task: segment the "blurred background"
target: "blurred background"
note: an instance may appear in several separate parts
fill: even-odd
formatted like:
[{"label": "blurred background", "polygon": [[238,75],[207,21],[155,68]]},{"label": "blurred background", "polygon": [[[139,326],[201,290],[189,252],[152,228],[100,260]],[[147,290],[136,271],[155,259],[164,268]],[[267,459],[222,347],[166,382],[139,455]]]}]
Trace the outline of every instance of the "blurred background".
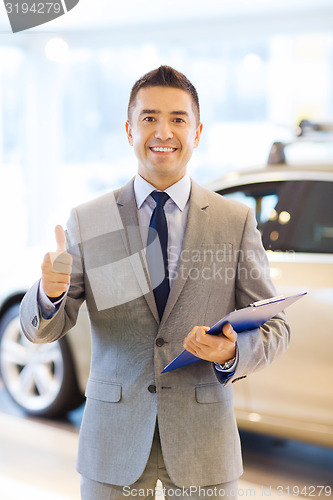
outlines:
[{"label": "blurred background", "polygon": [[38,28],[11,35],[4,5],[0,6],[0,205],[2,231],[13,246],[40,245],[53,240],[54,223],[65,223],[71,207],[102,190],[117,187],[132,177],[136,170],[136,160],[126,138],[124,126],[129,92],[134,81],[144,73],[162,64],[168,64],[185,73],[195,85],[199,93],[204,130],[200,146],[191,160],[190,173],[195,180],[204,183],[240,166],[249,166],[265,162],[273,140],[289,140],[299,120],[305,118],[328,121],[333,115],[333,6],[331,0],[171,0],[165,4],[150,0],[115,2],[111,0],[80,0],[79,4],[67,14]]},{"label": "blurred background", "polygon": [[[68,371],[62,355],[65,341],[73,350],[73,366],[89,371],[89,327],[86,316],[76,331],[44,351],[45,362],[21,335],[18,319],[18,305],[27,288],[39,277],[43,252],[55,249],[54,225],[65,224],[72,207],[103,192],[123,185],[136,173],[137,162],[125,134],[128,98],[132,85],[142,74],[165,63],[186,74],[198,90],[204,127],[200,145],[191,159],[189,173],[197,181],[221,193],[249,201],[270,232],[266,250],[278,250],[270,255],[272,277],[277,280],[279,293],[311,292],[298,310],[296,305],[290,315],[294,336],[286,357],[267,371],[268,376],[254,374],[252,384],[237,387],[245,467],[241,496],[333,498],[333,372],[332,368],[333,276],[333,140],[299,144],[288,158],[288,168],[259,171],[266,163],[273,143],[293,141],[301,119],[324,123],[333,122],[333,0],[149,0],[82,0],[66,15],[39,27],[12,34],[4,4],[0,1],[0,206],[1,236],[0,257],[0,365],[0,500],[70,500],[79,499],[79,478],[74,472],[78,430],[84,406],[60,416],[54,405],[60,392],[66,389]],[[292,227],[298,243],[307,229],[305,219],[311,226],[306,246],[296,248],[290,235]],[[285,248],[278,247],[284,229],[289,231]],[[313,332],[313,318],[321,316],[321,326]],[[43,390],[53,402],[35,403],[36,399],[43,399]],[[248,172],[238,179],[236,174],[241,168]],[[78,376],[81,390],[87,378]],[[316,197],[309,194],[314,184]],[[295,190],[294,180],[301,190]]]}]

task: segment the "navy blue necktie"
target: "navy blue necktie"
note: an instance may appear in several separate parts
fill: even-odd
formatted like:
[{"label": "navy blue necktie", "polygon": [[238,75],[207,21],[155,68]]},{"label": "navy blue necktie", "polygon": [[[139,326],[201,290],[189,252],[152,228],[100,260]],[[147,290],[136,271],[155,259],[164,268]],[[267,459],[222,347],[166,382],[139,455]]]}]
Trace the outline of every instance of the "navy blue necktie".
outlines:
[{"label": "navy blue necktie", "polygon": [[[162,192],[154,192],[150,194],[156,202],[156,206],[152,214],[149,228],[152,228],[153,232],[149,229],[147,245],[147,262],[150,275],[154,290],[154,295],[160,319],[162,318],[163,314],[170,290],[168,267],[167,247],[168,241],[168,230],[166,218],[164,210],[164,206],[169,197],[168,193]],[[160,250],[158,246],[159,253],[157,251],[157,246],[152,243],[158,234],[160,245]],[[163,263],[161,261],[160,254],[162,249]],[[156,276],[162,277],[163,281],[161,283],[161,279],[156,278]],[[161,273],[161,269],[163,265],[165,271]],[[154,286],[157,282],[159,286]]]}]

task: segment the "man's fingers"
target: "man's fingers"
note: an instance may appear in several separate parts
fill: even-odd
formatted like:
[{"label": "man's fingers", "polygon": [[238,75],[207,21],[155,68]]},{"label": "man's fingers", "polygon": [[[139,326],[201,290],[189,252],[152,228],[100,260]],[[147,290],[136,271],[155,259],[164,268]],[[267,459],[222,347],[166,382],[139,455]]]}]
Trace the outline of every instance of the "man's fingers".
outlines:
[{"label": "man's fingers", "polygon": [[185,348],[190,347],[194,348],[194,347],[198,345],[198,343],[202,343],[202,340],[206,333],[209,329],[209,327],[205,326],[195,326],[191,331],[186,337],[183,344]]},{"label": "man's fingers", "polygon": [[60,224],[55,227],[55,233],[57,245],[57,252],[50,252],[49,254],[52,265],[54,271],[58,273],[71,274],[72,268],[72,261],[73,261],[72,257],[66,250],[66,235],[64,229]]},{"label": "man's fingers", "polygon": [[237,334],[229,323],[223,326],[223,334],[219,335],[212,335],[206,334],[210,327],[195,326],[189,333],[184,340],[183,346],[190,353],[202,359],[215,362],[221,364],[235,356],[235,345],[237,338]]},{"label": "man's fingers", "polygon": [[55,234],[57,245],[57,253],[65,252],[66,250],[66,237],[65,232],[62,226],[61,225],[57,225],[55,228]]},{"label": "man's fingers", "polygon": [[42,286],[47,296],[52,297],[59,297],[62,293],[66,292],[69,286],[72,269],[73,258],[66,250],[66,237],[64,229],[58,224],[55,229],[55,233],[57,245],[57,252],[50,252],[45,255],[42,265]]},{"label": "man's fingers", "polygon": [[48,256],[50,260],[52,267],[53,271],[57,273],[71,274],[72,270],[72,265],[73,259],[71,255],[67,252],[66,251],[59,254],[58,252],[49,252]]},{"label": "man's fingers", "polygon": [[214,349],[223,350],[228,344],[224,342],[230,342],[235,343],[237,339],[237,334],[229,323],[228,323],[223,326],[222,331],[224,335],[207,335],[206,333],[209,329],[209,327],[195,327],[188,335],[185,340],[186,343],[193,342],[193,345],[201,346],[203,348],[208,347]]},{"label": "man's fingers", "polygon": [[226,323],[223,327],[222,329],[223,335],[233,342],[236,342],[237,338],[237,334],[232,327],[230,323]]},{"label": "man's fingers", "polygon": [[64,252],[59,255],[57,255],[53,261],[53,267],[54,271],[59,272],[57,273],[71,274],[72,268],[72,261],[73,261],[72,257],[69,253],[65,252]]},{"label": "man's fingers", "polygon": [[195,338],[199,341],[203,339],[206,333],[209,329],[209,327],[203,326],[199,326],[201,327],[196,327]]},{"label": "man's fingers", "polygon": [[224,350],[226,346],[231,344],[226,344],[227,340],[233,343],[234,345],[237,340],[237,333],[233,329],[230,323],[226,323],[223,327],[222,331],[224,335],[206,335],[206,333],[209,329],[209,327],[198,326],[194,327],[184,340],[184,348],[186,344],[187,345],[193,348],[198,347],[205,349],[207,347],[211,349]]},{"label": "man's fingers", "polygon": [[42,283],[43,289],[47,296],[53,298],[60,297],[62,294],[67,292],[68,286],[67,284],[63,284],[55,283],[57,284],[49,283],[45,284],[42,280]]}]

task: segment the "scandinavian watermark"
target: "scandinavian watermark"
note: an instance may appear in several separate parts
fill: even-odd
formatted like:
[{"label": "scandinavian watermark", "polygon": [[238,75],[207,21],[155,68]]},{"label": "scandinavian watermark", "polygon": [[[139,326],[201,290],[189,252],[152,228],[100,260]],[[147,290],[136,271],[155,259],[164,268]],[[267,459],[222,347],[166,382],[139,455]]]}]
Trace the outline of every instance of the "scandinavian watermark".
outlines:
[{"label": "scandinavian watermark", "polygon": [[328,485],[305,485],[300,486],[296,485],[279,485],[275,487],[269,486],[263,486],[244,488],[239,487],[237,488],[225,489],[219,486],[205,487],[196,486],[168,488],[157,486],[154,488],[133,488],[130,486],[124,486],[122,493],[124,497],[132,497],[145,498],[149,497],[162,498],[180,498],[184,499],[193,497],[198,498],[214,498],[218,497],[231,499],[252,498],[259,498],[280,497],[291,498],[303,497],[318,498],[331,497],[332,491],[332,487]]},{"label": "scandinavian watermark", "polygon": [[123,497],[141,497],[145,498],[149,497],[162,498],[189,498],[193,497],[198,498],[214,498],[219,497],[233,499],[231,498],[245,497],[252,498],[256,496],[256,492],[255,488],[249,488],[245,489],[241,488],[237,488],[225,489],[219,486],[205,487],[196,486],[168,488],[169,487],[141,488],[136,489],[129,486],[123,486]]}]

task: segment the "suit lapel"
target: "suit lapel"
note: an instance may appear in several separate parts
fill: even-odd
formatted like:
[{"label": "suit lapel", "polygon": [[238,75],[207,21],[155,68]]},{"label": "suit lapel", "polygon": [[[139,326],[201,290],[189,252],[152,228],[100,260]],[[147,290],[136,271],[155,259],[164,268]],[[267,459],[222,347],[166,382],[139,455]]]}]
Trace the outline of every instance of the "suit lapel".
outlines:
[{"label": "suit lapel", "polygon": [[[140,259],[140,265],[137,265],[131,260],[132,267],[144,296],[151,311],[158,324],[159,322],[159,318],[154,296],[152,289],[151,291],[149,276],[147,269],[144,246],[142,239],[139,226],[134,190],[134,182],[133,178],[130,182],[120,189],[116,195],[116,201],[124,229],[121,233],[126,250],[129,256],[139,255]],[[147,293],[148,286],[150,291]]]},{"label": "suit lapel", "polygon": [[206,240],[209,224],[209,213],[208,209],[209,205],[208,199],[205,190],[192,181],[188,218],[183,245],[177,268],[177,276],[172,286],[166,307],[161,322],[162,327],[178,300],[179,296],[183,289],[185,284],[189,277],[192,266],[191,258],[182,259],[182,254],[189,256],[195,250],[199,250],[202,244]]}]

